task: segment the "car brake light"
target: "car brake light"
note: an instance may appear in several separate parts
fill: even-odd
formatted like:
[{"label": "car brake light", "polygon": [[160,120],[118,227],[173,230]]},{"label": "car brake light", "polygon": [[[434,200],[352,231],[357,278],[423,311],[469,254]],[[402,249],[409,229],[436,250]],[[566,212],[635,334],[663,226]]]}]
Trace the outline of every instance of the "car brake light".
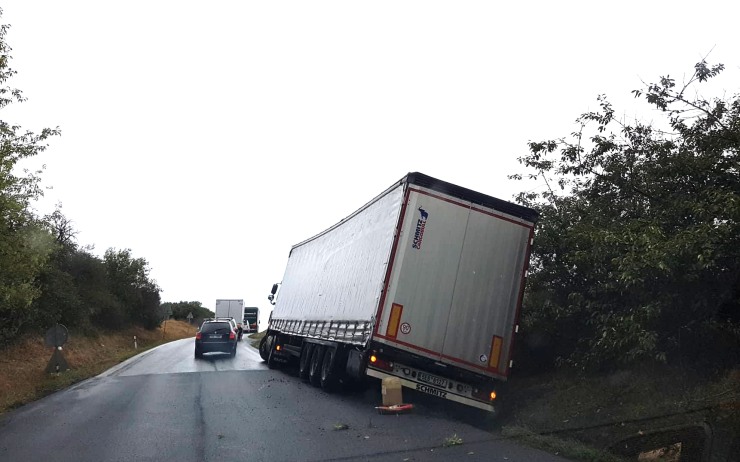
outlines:
[{"label": "car brake light", "polygon": [[235,339],[235,334],[232,330],[229,335],[229,339],[231,340]]},{"label": "car brake light", "polygon": [[203,337],[202,336],[201,332],[197,332],[195,337],[198,341],[199,340]]}]

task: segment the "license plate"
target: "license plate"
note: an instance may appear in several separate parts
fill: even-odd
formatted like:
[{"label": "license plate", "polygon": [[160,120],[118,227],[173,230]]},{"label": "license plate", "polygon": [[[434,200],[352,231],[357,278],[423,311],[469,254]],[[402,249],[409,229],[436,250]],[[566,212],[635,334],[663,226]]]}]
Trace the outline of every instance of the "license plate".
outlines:
[{"label": "license plate", "polygon": [[446,388],[448,384],[447,379],[428,374],[421,372],[417,372],[417,379],[420,381],[437,386],[442,388]]},{"label": "license plate", "polygon": [[215,339],[223,337],[220,335],[210,335],[210,338]]}]

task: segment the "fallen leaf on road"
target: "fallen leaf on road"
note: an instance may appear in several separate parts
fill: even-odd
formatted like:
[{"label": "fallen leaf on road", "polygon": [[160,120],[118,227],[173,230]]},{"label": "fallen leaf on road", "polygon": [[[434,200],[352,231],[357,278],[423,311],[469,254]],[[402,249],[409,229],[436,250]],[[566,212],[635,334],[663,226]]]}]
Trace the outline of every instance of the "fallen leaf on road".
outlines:
[{"label": "fallen leaf on road", "polygon": [[350,428],[349,427],[347,424],[339,423],[341,424],[334,424],[333,428],[336,431],[346,430]]},{"label": "fallen leaf on road", "polygon": [[459,445],[463,444],[463,440],[455,434],[454,435],[450,437],[445,439],[443,443],[443,446],[447,447]]}]

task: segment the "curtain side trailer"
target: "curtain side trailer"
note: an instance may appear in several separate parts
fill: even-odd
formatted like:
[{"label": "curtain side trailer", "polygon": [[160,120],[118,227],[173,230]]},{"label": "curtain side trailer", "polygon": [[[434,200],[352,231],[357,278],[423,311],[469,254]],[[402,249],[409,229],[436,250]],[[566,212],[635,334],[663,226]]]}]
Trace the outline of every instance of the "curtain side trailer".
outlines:
[{"label": "curtain side trailer", "polygon": [[512,366],[511,358],[537,215],[536,211],[418,173],[410,173],[348,217],[323,232],[292,247],[282,282],[273,286],[270,300],[275,304],[266,333],[260,345],[260,354],[271,368],[297,360],[301,378],[330,391],[342,379],[398,377],[404,387],[492,412],[497,382],[506,380]]}]

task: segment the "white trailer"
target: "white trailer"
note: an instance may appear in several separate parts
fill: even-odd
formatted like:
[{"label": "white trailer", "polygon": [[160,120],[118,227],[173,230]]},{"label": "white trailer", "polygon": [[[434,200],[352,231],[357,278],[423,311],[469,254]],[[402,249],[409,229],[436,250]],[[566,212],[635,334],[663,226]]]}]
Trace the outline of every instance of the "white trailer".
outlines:
[{"label": "white trailer", "polygon": [[233,318],[236,322],[238,338],[240,341],[243,333],[244,309],[244,304],[243,299],[217,299],[216,302],[215,314],[216,318]]},{"label": "white trailer", "polygon": [[420,174],[412,172],[347,218],[323,232],[292,247],[278,297],[274,297],[279,285],[273,286],[271,301],[276,300],[266,336],[260,346],[261,355],[272,368],[291,359],[298,361],[301,377],[330,390],[340,377],[399,377],[402,385],[418,391],[492,411],[496,382],[507,378],[512,364],[510,359],[521,304],[537,212],[533,210]]}]

